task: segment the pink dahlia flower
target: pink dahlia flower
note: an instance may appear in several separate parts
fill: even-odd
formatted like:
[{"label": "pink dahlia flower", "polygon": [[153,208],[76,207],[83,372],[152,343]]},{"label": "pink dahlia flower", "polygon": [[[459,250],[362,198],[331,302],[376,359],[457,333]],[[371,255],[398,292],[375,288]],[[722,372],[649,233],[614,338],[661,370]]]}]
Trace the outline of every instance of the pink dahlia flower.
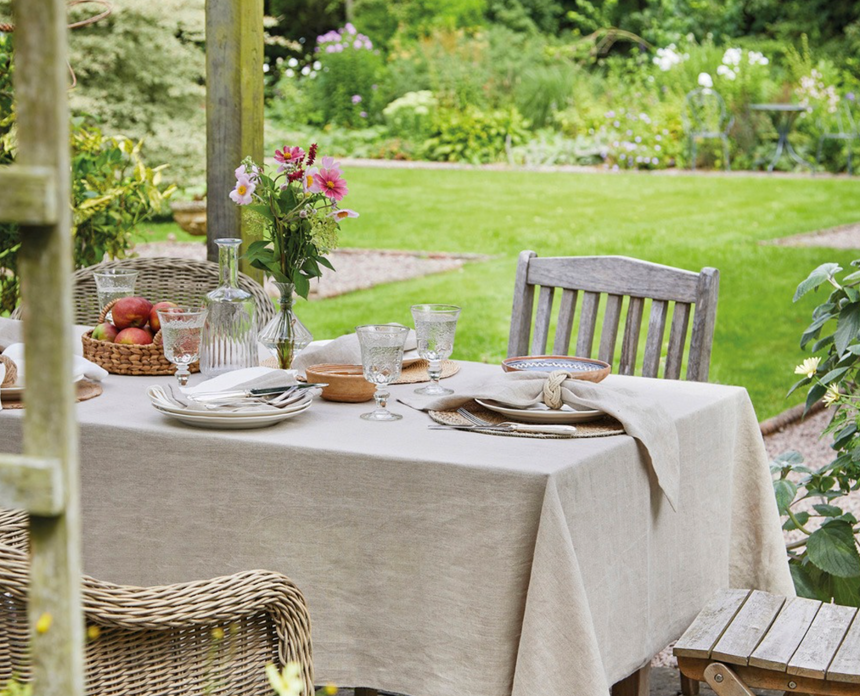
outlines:
[{"label": "pink dahlia flower", "polygon": [[323,194],[336,201],[342,200],[348,194],[348,189],[345,181],[342,177],[339,169],[327,169],[323,168],[314,177],[315,181],[319,186]]}]

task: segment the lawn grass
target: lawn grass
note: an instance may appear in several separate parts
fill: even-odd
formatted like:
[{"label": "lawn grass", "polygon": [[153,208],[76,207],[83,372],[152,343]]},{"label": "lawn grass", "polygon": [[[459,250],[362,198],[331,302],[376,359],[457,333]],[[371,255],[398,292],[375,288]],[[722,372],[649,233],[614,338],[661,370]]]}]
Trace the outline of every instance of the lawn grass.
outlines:
[{"label": "lawn grass", "polygon": [[771,416],[797,402],[783,398],[793,380],[793,367],[803,357],[797,342],[818,297],[814,295],[793,306],[791,299],[795,287],[815,265],[831,260],[847,265],[859,252],[763,245],[758,242],[860,220],[860,180],[569,174],[482,171],[390,170],[352,168],[345,173],[350,186],[349,205],[362,213],[360,218],[343,223],[343,246],[483,253],[498,256],[489,262],[470,264],[460,272],[427,277],[298,306],[299,314],[319,339],[338,336],[360,323],[398,321],[410,324],[409,305],[419,302],[449,302],[464,306],[457,337],[456,357],[495,362],[505,357],[516,259],[520,250],[531,249],[542,255],[622,254],[692,270],[714,265],[721,273],[720,297],[710,380],[747,387],[761,419]]},{"label": "lawn grass", "polygon": [[[342,223],[342,245],[352,247],[483,253],[495,256],[489,262],[469,264],[461,271],[382,286],[336,298],[297,305],[297,311],[317,338],[333,338],[360,324],[395,321],[410,323],[409,305],[420,302],[456,303],[464,308],[458,329],[455,357],[495,363],[505,357],[516,259],[520,250],[531,249],[542,255],[620,254],[697,271],[706,265],[720,269],[720,296],[710,376],[711,381],[746,386],[761,419],[772,416],[800,399],[785,400],[785,393],[794,380],[793,368],[803,357],[797,342],[818,296],[811,296],[794,306],[791,301],[795,286],[818,264],[832,260],[847,265],[859,252],[763,245],[758,242],[860,220],[860,180],[789,178],[617,175],[482,171],[349,168],[345,173],[350,189],[348,204],[362,216]],[[151,225],[154,236],[164,239],[168,230],[164,225]]]}]

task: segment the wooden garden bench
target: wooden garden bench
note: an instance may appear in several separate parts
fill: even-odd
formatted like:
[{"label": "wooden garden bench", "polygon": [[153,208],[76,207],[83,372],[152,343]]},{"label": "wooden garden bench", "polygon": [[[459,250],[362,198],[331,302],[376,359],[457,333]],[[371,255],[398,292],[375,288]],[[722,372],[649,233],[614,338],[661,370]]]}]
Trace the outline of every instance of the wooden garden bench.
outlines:
[{"label": "wooden garden bench", "polygon": [[759,591],[733,589],[721,591],[711,600],[676,644],[674,650],[682,674],[686,679],[684,693],[697,693],[699,681],[706,681],[719,696],[752,696],[751,687],[779,690],[788,692],[839,696],[860,695],[860,620],[857,609],[801,598],[788,598]]}]

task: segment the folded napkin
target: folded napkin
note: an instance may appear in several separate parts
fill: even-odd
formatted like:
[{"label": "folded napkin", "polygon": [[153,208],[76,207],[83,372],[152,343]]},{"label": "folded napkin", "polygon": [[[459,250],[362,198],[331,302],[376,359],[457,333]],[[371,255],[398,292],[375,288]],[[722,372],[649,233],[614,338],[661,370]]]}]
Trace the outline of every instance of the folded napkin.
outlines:
[{"label": "folded napkin", "polygon": [[189,396],[205,393],[241,390],[273,388],[283,386],[291,386],[297,384],[296,370],[283,370],[264,367],[254,367],[230,371],[212,378],[192,387],[183,387],[180,391]]},{"label": "folded napkin", "polygon": [[[304,377],[306,368],[321,364],[361,365],[361,350],[357,334],[351,333],[325,343],[312,343],[299,354],[293,361],[292,368],[298,372],[300,376]],[[407,335],[403,351],[417,350],[417,338],[414,330],[410,330]]]},{"label": "folded napkin", "polygon": [[563,372],[523,372],[503,373],[451,395],[428,400],[413,396],[399,399],[402,403],[420,410],[448,410],[456,408],[473,399],[489,399],[514,408],[528,408],[543,403],[553,408],[560,408],[562,404],[577,408],[588,408],[602,411],[622,422],[627,433],[639,443],[663,493],[672,507],[676,511],[680,487],[680,465],[679,442],[676,426],[659,403],[650,397],[615,384],[595,383],[575,379]]},{"label": "folded napkin", "polygon": [[[101,381],[108,376],[108,372],[98,365],[78,355],[73,355],[73,374],[75,379],[82,377],[95,381]],[[17,365],[18,375],[16,386],[23,386],[24,382],[25,368],[24,343],[14,343],[6,348],[1,354],[10,359]]]}]

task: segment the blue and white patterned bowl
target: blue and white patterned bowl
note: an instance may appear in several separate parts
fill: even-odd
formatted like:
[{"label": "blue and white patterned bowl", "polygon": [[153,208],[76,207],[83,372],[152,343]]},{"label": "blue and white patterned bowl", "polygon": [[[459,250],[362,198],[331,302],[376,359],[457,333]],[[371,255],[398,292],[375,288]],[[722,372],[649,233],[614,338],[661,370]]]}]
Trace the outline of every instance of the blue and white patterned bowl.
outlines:
[{"label": "blue and white patterned bowl", "polygon": [[567,356],[544,355],[542,356],[529,356],[513,357],[503,360],[502,367],[505,372],[524,371],[531,371],[550,372],[560,370],[570,372],[574,378],[594,382],[601,382],[611,371],[611,367],[608,363],[598,360]]}]

